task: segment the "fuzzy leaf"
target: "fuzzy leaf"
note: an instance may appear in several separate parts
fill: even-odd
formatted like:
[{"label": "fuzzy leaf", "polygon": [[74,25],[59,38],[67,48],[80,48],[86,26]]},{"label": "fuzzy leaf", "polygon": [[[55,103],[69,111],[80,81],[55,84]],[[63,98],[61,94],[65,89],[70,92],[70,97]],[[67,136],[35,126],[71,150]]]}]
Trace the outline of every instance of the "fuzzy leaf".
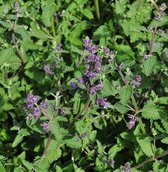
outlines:
[{"label": "fuzzy leaf", "polygon": [[137,137],[137,141],[139,144],[139,145],[146,156],[150,157],[154,155],[153,154],[151,140],[149,137]]},{"label": "fuzzy leaf", "polygon": [[160,118],[160,115],[159,110],[154,103],[150,103],[146,104],[143,108],[142,113],[142,117],[149,119],[155,120]]},{"label": "fuzzy leaf", "polygon": [[132,90],[131,86],[125,86],[120,90],[119,95],[119,96],[121,104],[126,105],[130,99],[132,94]]}]

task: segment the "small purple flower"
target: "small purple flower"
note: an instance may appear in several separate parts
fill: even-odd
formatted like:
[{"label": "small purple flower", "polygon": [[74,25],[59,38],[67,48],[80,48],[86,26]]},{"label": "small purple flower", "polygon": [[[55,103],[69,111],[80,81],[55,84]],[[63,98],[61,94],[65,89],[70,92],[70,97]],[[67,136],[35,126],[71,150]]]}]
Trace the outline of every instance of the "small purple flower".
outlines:
[{"label": "small purple flower", "polygon": [[106,56],[109,56],[110,52],[110,49],[106,47],[105,48],[104,46],[103,51]]},{"label": "small purple flower", "polygon": [[32,116],[37,119],[38,118],[39,118],[41,111],[41,109],[37,106],[38,107],[34,107],[32,111]]},{"label": "small purple flower", "polygon": [[141,77],[140,75],[136,75],[136,77],[134,81],[133,82],[133,88],[135,88],[135,87],[140,85],[141,83],[142,78]]},{"label": "small purple flower", "polygon": [[131,166],[129,162],[128,162],[126,163],[125,163],[123,168],[124,172],[131,172]]},{"label": "small purple flower", "polygon": [[40,126],[42,127],[44,131],[49,132],[49,124],[47,122],[43,122]]},{"label": "small purple flower", "polygon": [[91,86],[90,90],[90,94],[93,95],[95,95],[97,93],[97,89],[96,86]]},{"label": "small purple flower", "polygon": [[88,132],[85,132],[81,134],[82,139],[83,138],[86,138],[88,134],[86,133]]},{"label": "small purple flower", "polygon": [[144,54],[143,60],[144,58],[145,62],[149,57],[151,55]]},{"label": "small purple flower", "polygon": [[167,7],[165,3],[162,3],[159,8],[159,9],[161,12],[165,11]]},{"label": "small purple flower", "polygon": [[135,125],[135,123],[139,121],[138,117],[137,116],[129,115],[130,120],[127,124],[128,129],[132,129]]},{"label": "small purple flower", "polygon": [[93,45],[91,48],[91,53],[95,54],[98,50],[98,46],[97,45]]},{"label": "small purple flower", "polygon": [[98,100],[97,98],[96,104],[99,106],[104,106],[102,107],[107,108],[109,106],[109,102],[105,101],[107,100],[103,98],[99,98]]},{"label": "small purple flower", "polygon": [[113,168],[114,166],[115,161],[113,159],[109,159],[108,162]]},{"label": "small purple flower", "polygon": [[83,45],[86,49],[86,50],[90,51],[92,48],[92,40],[87,36],[83,41]]},{"label": "small purple flower", "polygon": [[78,85],[74,82],[70,82],[70,84],[72,88],[72,89],[77,90],[78,89]]},{"label": "small purple flower", "polygon": [[55,73],[51,70],[51,66],[49,64],[45,64],[44,66],[44,70],[46,74],[53,75]]},{"label": "small purple flower", "polygon": [[62,44],[58,43],[56,47],[56,50],[59,51],[61,50],[62,46]]},{"label": "small purple flower", "polygon": [[47,99],[42,101],[41,100],[40,107],[44,109],[48,109]]},{"label": "small purple flower", "polygon": [[26,100],[27,108],[32,108],[39,100],[40,99],[39,96],[36,96],[32,94],[28,94]]}]

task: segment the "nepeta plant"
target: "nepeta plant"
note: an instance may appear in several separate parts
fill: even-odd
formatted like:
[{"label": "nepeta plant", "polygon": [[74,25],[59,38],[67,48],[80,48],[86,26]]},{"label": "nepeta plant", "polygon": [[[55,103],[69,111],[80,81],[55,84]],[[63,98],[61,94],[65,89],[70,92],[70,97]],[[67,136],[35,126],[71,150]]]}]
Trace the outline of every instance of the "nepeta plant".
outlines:
[{"label": "nepeta plant", "polygon": [[0,122],[0,171],[5,172],[55,172],[83,172],[87,171],[104,172],[140,172],[157,171],[164,172],[168,171],[167,149],[168,139],[168,112],[167,108],[168,102],[168,72],[167,68],[168,56],[167,40],[168,36],[167,29],[167,2],[163,0],[162,2],[137,0],[133,1],[124,0],[110,1],[91,1],[87,0],[61,1],[52,0],[46,1],[41,0],[31,1],[0,1],[0,31],[1,35],[0,42]]}]

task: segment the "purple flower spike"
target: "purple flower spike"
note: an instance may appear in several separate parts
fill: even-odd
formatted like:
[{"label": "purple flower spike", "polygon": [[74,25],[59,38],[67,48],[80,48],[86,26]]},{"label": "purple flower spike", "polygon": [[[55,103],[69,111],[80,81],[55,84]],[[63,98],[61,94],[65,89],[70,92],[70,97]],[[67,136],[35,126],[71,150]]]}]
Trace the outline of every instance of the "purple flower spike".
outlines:
[{"label": "purple flower spike", "polygon": [[35,107],[32,111],[32,116],[36,119],[38,119],[40,115],[41,111],[42,110],[38,107]]},{"label": "purple flower spike", "polygon": [[109,159],[108,162],[113,168],[114,166],[115,161],[113,159]]},{"label": "purple flower spike", "polygon": [[90,51],[92,48],[92,40],[87,36],[83,41],[83,45],[86,49],[86,50]]},{"label": "purple flower spike", "polygon": [[48,109],[47,99],[43,101],[41,101],[40,106],[40,107],[44,109]]},{"label": "purple flower spike", "polygon": [[45,64],[47,65],[44,65],[44,70],[46,74],[53,75],[55,73],[51,70],[51,66],[49,64]]},{"label": "purple flower spike", "polygon": [[39,100],[39,96],[36,96],[32,94],[28,94],[26,99],[27,103],[25,104],[27,104],[27,108],[32,108]]},{"label": "purple flower spike", "polygon": [[128,162],[124,164],[124,169],[123,167],[124,172],[131,172],[131,166],[129,162]]},{"label": "purple flower spike", "polygon": [[97,98],[96,104],[99,106],[104,106],[102,107],[107,108],[109,106],[109,102],[105,101],[107,100],[103,98],[99,98],[98,100]]},{"label": "purple flower spike", "polygon": [[128,129],[132,129],[135,125],[135,123],[139,121],[138,117],[137,116],[129,115],[130,120],[127,124]]},{"label": "purple flower spike", "polygon": [[43,122],[40,126],[42,127],[44,131],[49,132],[49,124],[47,122]]},{"label": "purple flower spike", "polygon": [[70,84],[72,88],[72,89],[77,90],[78,89],[78,85],[74,82],[70,82]]},{"label": "purple flower spike", "polygon": [[140,85],[141,83],[142,78],[141,77],[140,75],[136,75],[136,77],[134,81],[133,82],[133,88],[135,88],[135,87]]}]

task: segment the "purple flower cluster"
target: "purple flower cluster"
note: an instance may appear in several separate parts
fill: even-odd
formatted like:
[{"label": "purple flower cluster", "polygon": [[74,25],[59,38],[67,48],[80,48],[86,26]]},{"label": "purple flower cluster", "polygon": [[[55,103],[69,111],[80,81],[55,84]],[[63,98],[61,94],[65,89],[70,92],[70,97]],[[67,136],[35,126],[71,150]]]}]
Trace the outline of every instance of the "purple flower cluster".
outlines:
[{"label": "purple flower cluster", "polygon": [[53,75],[54,73],[52,69],[51,70],[51,65],[49,64],[45,64],[44,66],[44,70],[46,74]]},{"label": "purple flower cluster", "polygon": [[91,95],[95,95],[97,92],[98,91],[102,89],[102,85],[100,84],[96,84],[98,85],[92,85],[90,88],[90,93]]},{"label": "purple flower cluster", "polygon": [[65,115],[65,111],[62,109],[58,107],[55,107],[55,112],[61,114],[63,117]]},{"label": "purple flower cluster", "polygon": [[166,9],[167,8],[165,3],[162,3],[159,8],[159,12],[158,10],[156,17],[155,15],[155,19],[158,21],[161,21],[164,16],[165,16],[165,12],[164,12]]},{"label": "purple flower cluster", "polygon": [[98,100],[97,98],[96,104],[99,106],[104,106],[102,107],[107,108],[109,106],[109,102],[107,102],[107,99],[103,98],[99,98]]},{"label": "purple flower cluster", "polygon": [[113,159],[109,159],[108,162],[113,168],[114,166],[115,161]]},{"label": "purple flower cluster", "polygon": [[85,76],[89,78],[93,78],[97,76],[97,75],[101,73],[102,69],[102,63],[101,65],[102,61],[102,58],[94,54],[90,54],[86,59],[86,71],[84,73]]},{"label": "purple flower cluster", "polygon": [[140,85],[141,83],[142,77],[140,75],[136,75],[136,76],[133,82],[133,88],[135,88],[135,87]]},{"label": "purple flower cluster", "polygon": [[98,50],[98,46],[97,45],[93,45],[92,40],[87,36],[83,41],[83,45],[87,51],[91,52],[92,53],[96,53]]},{"label": "purple flower cluster", "polygon": [[42,127],[44,131],[49,132],[49,123],[45,122],[43,122],[40,126]]},{"label": "purple flower cluster", "polygon": [[132,129],[135,125],[135,123],[139,121],[138,117],[137,116],[129,115],[128,118],[129,116],[130,120],[127,124],[128,129]]},{"label": "purple flower cluster", "polygon": [[131,166],[129,162],[127,162],[126,164],[125,162],[123,169],[122,168],[121,172],[131,172]]},{"label": "purple flower cluster", "polygon": [[72,88],[72,89],[77,90],[78,88],[78,87],[77,83],[73,82],[70,82],[70,84]]},{"label": "purple flower cluster", "polygon": [[36,96],[32,94],[28,94],[26,100],[26,102],[27,108],[31,108],[39,101],[40,97],[38,96]]}]

